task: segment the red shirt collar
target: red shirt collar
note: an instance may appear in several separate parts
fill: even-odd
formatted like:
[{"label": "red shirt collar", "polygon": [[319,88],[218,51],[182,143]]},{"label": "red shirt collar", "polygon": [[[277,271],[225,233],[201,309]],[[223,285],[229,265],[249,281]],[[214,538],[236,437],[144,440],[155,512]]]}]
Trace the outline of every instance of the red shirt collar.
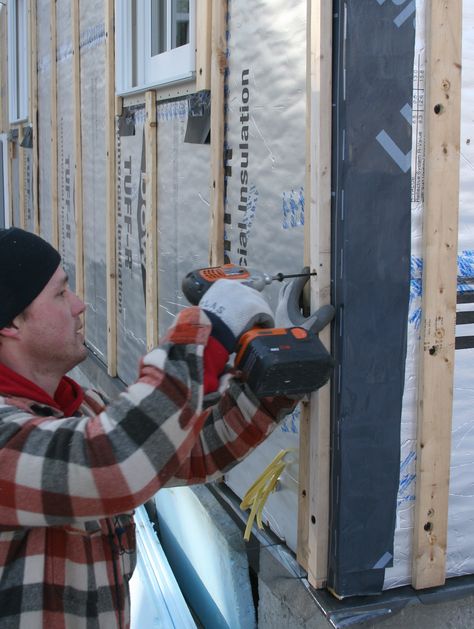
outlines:
[{"label": "red shirt collar", "polygon": [[32,382],[0,363],[0,395],[13,396],[26,398],[40,404],[48,406],[62,411],[65,416],[71,416],[78,410],[84,398],[84,392],[77,382],[66,376],[62,378],[55,393],[53,398],[41,388]]}]

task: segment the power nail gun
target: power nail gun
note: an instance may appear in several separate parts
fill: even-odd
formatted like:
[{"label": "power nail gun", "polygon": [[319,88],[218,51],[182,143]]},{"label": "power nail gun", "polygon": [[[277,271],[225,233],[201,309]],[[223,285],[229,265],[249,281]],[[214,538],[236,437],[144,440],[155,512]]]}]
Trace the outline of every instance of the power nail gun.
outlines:
[{"label": "power nail gun", "polygon": [[[319,309],[312,328],[308,330],[301,327],[275,328],[255,328],[243,334],[239,340],[234,364],[244,375],[250,387],[258,397],[281,395],[294,395],[310,393],[322,387],[329,379],[335,362],[316,335],[333,319],[334,307],[327,305]],[[220,279],[229,279],[241,282],[261,291],[273,281],[282,281],[289,278],[313,275],[316,273],[280,274],[272,276],[257,270],[230,264],[199,269],[187,274],[182,283],[182,289],[185,296],[191,304],[197,305],[204,294],[214,282]]]}]

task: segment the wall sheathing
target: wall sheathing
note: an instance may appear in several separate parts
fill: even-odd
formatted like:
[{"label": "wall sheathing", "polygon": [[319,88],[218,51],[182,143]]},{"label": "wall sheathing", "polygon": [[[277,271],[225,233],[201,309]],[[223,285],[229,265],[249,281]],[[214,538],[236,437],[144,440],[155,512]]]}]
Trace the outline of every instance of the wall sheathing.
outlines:
[{"label": "wall sheathing", "polygon": [[81,94],[82,154],[83,180],[84,275],[84,299],[87,306],[86,323],[86,336],[90,349],[107,365],[107,315],[106,292],[106,198],[105,104],[105,38],[104,9],[103,5],[92,0],[80,2],[80,48]]},{"label": "wall sheathing", "polygon": [[[251,9],[245,0],[230,0],[229,5],[228,71],[226,91],[226,149],[225,256],[229,262],[256,268],[269,274],[299,272],[303,265],[305,157],[306,2],[301,0],[252,3]],[[278,491],[269,497],[264,512],[264,520],[295,551],[298,504],[297,468],[299,432],[299,411],[285,420],[282,426],[243,463],[226,476],[227,483],[241,497],[281,449],[295,448],[287,458],[290,462],[281,478]],[[275,283],[264,291],[274,304],[279,287]]]},{"label": "wall sheathing", "polygon": [[168,328],[177,312],[188,304],[181,292],[181,281],[191,269],[208,266],[209,234],[209,192],[210,170],[210,147],[206,144],[185,143],[184,139],[188,121],[188,100],[184,99],[161,104],[157,106],[158,188],[158,215],[157,226],[158,230],[159,306],[158,320],[160,335]]},{"label": "wall sheathing", "polygon": [[38,113],[38,126],[37,130],[38,146],[38,188],[38,192],[40,223],[40,234],[50,242],[53,234],[51,205],[52,201],[51,190],[51,59],[50,28],[50,0],[38,0],[37,7],[37,63]]},{"label": "wall sheathing", "polygon": [[[474,390],[472,382],[472,370],[474,358],[474,305],[474,209],[473,154],[472,141],[474,134],[474,6],[466,0],[463,4],[461,127],[458,265],[458,295],[453,403],[452,434],[448,520],[448,538],[446,576],[451,577],[474,573],[474,556],[471,533],[474,523],[474,420],[473,414]],[[394,566],[386,571],[384,589],[411,583],[412,563],[411,547],[414,522],[416,478],[416,415],[422,288],[422,239],[424,150],[425,39],[424,26],[426,2],[420,0],[417,5],[414,71],[413,110],[411,278],[405,389],[404,393],[401,434],[400,482],[397,503],[397,521],[394,550]]]},{"label": "wall sheathing", "polygon": [[57,119],[58,157],[58,193],[59,215],[59,248],[62,258],[65,271],[68,275],[71,289],[75,291],[76,249],[76,229],[74,195],[74,187],[75,183],[74,110],[72,40],[72,3],[68,0],[61,0],[56,3],[57,35],[57,99],[58,115]]}]

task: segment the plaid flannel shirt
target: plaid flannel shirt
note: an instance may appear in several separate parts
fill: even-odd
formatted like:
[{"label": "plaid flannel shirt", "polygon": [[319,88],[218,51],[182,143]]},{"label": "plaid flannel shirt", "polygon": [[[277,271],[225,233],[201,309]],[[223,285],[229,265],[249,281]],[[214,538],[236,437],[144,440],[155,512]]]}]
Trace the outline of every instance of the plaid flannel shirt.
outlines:
[{"label": "plaid flannel shirt", "polygon": [[0,395],[0,627],[26,629],[34,627],[62,628],[129,627],[129,598],[128,585],[135,563],[133,509],[153,496],[161,487],[205,482],[217,477],[241,459],[268,435],[279,420],[293,408],[294,403],[285,398],[256,399],[248,388],[236,379],[231,379],[228,388],[215,405],[203,411],[203,354],[211,329],[208,317],[198,308],[190,308],[181,312],[160,345],[142,359],[138,380],[105,409],[98,395],[88,392],[77,416],[67,417],[32,400]]}]

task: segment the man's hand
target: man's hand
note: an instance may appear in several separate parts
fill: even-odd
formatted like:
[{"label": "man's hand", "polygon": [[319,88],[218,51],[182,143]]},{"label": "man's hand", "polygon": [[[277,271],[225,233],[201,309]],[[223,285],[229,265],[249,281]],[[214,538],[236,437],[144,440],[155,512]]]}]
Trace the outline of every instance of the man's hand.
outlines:
[{"label": "man's hand", "polygon": [[[304,317],[300,308],[300,298],[305,285],[309,278],[309,275],[303,277],[298,277],[290,281],[283,284],[279,293],[278,302],[275,315],[276,327],[300,327],[318,333],[333,319],[335,312],[334,307],[330,304],[321,307],[309,317]],[[307,275],[309,272],[309,267],[304,267],[302,273]]]},{"label": "man's hand", "polygon": [[[234,345],[241,335],[255,326],[268,327],[274,327],[274,316],[268,303],[261,293],[234,280],[220,279],[214,283],[200,300],[199,305],[210,317],[214,325],[216,318],[228,328],[234,337]],[[234,346],[228,347],[229,351],[233,350]]]}]

